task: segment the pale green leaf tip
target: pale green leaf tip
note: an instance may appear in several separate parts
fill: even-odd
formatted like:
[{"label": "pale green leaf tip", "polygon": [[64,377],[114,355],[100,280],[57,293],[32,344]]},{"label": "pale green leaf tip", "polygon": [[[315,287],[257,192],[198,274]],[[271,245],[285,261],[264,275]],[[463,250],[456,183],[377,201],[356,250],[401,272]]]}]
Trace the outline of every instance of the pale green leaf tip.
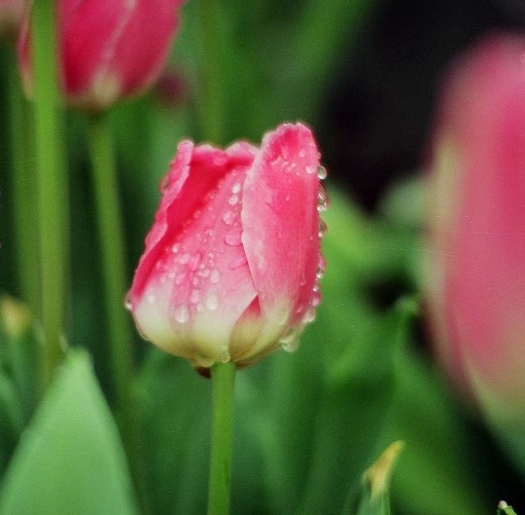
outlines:
[{"label": "pale green leaf tip", "polygon": [[399,440],[392,443],[381,455],[374,463],[374,464],[365,471],[363,475],[363,481],[370,486],[371,500],[373,501],[377,499],[387,491],[392,473],[394,467],[400,454],[404,447],[404,442]]}]

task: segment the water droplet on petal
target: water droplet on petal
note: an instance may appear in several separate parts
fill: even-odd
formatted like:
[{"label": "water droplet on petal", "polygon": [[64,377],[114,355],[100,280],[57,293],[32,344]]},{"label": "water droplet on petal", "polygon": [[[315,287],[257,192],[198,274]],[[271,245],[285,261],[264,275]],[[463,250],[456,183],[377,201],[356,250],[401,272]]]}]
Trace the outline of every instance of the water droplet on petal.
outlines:
[{"label": "water droplet on petal", "polygon": [[235,183],[232,188],[232,193],[235,194],[239,193],[241,190],[241,184],[239,183]]},{"label": "water droplet on petal", "polygon": [[310,164],[308,165],[306,165],[305,169],[308,174],[312,174],[316,173],[317,169],[318,168],[314,165]]},{"label": "water droplet on petal", "polygon": [[311,303],[312,307],[316,307],[320,304],[321,298],[321,296],[319,292],[317,291],[316,293],[314,290],[314,294],[312,297]]},{"label": "water droplet on petal", "polygon": [[201,259],[201,254],[199,253],[195,253],[190,259],[188,263],[188,266],[191,271],[193,271],[197,270],[199,264]]},{"label": "water droplet on petal", "polygon": [[226,225],[230,225],[235,221],[236,217],[235,213],[232,211],[227,211],[223,216],[223,220]]},{"label": "water droplet on petal", "polygon": [[234,228],[227,233],[224,238],[225,243],[231,246],[237,246],[241,245],[242,241],[242,229],[240,228]]},{"label": "water droplet on petal", "polygon": [[241,255],[235,259],[229,264],[229,268],[230,270],[234,270],[239,268],[247,264],[247,259],[245,255]]},{"label": "water droplet on petal", "polygon": [[198,276],[205,278],[209,276],[210,272],[211,271],[207,268],[201,268],[197,273]]},{"label": "water droplet on petal", "polygon": [[[183,273],[179,273],[175,278],[175,281],[174,281],[176,285],[181,285],[184,281],[186,277],[186,273],[182,272]],[[169,278],[171,275],[172,274],[169,274]],[[171,278],[173,278],[172,276]]]},{"label": "water droplet on petal", "polygon": [[217,284],[220,280],[220,274],[219,270],[215,269],[210,273],[210,282],[214,284]]},{"label": "water droplet on petal", "polygon": [[192,256],[188,253],[184,253],[181,257],[180,259],[180,263],[182,264],[186,264],[190,261],[191,257]]},{"label": "water droplet on petal", "polygon": [[196,290],[192,290],[190,297],[190,301],[192,304],[196,304],[199,300],[200,296],[200,294],[199,290],[195,289]]},{"label": "water droplet on petal", "polygon": [[132,293],[128,292],[124,300],[124,305],[127,310],[133,310],[133,304],[131,294]]},{"label": "water droplet on petal", "polygon": [[321,186],[318,193],[317,200],[317,208],[318,212],[323,212],[327,210],[329,203],[329,202],[325,189]]},{"label": "water droplet on petal", "polygon": [[326,233],[328,229],[326,222],[322,219],[320,217],[319,222],[319,227],[318,234],[321,239]]},{"label": "water droplet on petal", "polygon": [[232,206],[236,205],[238,203],[239,199],[238,195],[234,194],[228,199],[228,203]]},{"label": "water droplet on petal", "polygon": [[290,353],[295,351],[298,349],[300,341],[299,338],[297,338],[287,343],[282,344],[282,346],[283,350]]},{"label": "water droplet on petal", "polygon": [[316,311],[314,307],[310,307],[304,314],[302,320],[300,321],[304,324],[310,323],[314,320],[316,315]]},{"label": "water droplet on petal", "polygon": [[325,167],[321,166],[319,166],[317,170],[317,175],[320,181],[326,179],[327,175],[327,171]]},{"label": "water droplet on petal", "polygon": [[174,313],[174,317],[176,321],[180,323],[184,323],[188,322],[189,318],[189,311],[188,307],[184,304],[180,304],[175,310]]},{"label": "water droplet on petal", "polygon": [[319,261],[318,266],[316,272],[316,279],[319,280],[323,277],[325,272],[326,266],[326,262],[322,256],[321,255]]},{"label": "water droplet on petal", "polygon": [[218,307],[219,302],[219,298],[217,294],[216,293],[212,293],[207,296],[206,301],[206,306],[212,311],[217,309]]}]

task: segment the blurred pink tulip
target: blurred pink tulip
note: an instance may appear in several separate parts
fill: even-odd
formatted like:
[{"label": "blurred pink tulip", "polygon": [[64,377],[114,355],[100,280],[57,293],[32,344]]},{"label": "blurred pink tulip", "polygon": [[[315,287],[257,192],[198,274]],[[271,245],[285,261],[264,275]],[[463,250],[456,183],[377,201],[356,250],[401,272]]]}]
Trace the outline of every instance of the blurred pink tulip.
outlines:
[{"label": "blurred pink tulip", "polygon": [[[59,34],[61,77],[63,93],[68,104],[90,111],[102,110],[125,98],[143,93],[157,80],[165,65],[178,24],[178,11],[185,0],[58,0],[59,16]],[[28,29],[26,25],[19,42],[19,52],[24,85],[30,95],[32,84]]]},{"label": "blurred pink tulip", "polygon": [[488,37],[456,64],[446,84],[433,147],[433,164],[430,178],[429,243],[428,293],[430,314],[439,358],[456,383],[478,404],[492,424],[513,426],[525,424],[525,37],[504,35]]},{"label": "blurred pink tulip", "polygon": [[0,0],[0,39],[16,39],[24,12],[27,5],[27,0]]},{"label": "blurred pink tulip", "polygon": [[235,143],[224,151],[208,145],[196,146],[190,141],[181,142],[170,170],[162,184],[162,199],[152,228],[146,239],[146,248],[137,268],[127,304],[142,335],[166,351],[188,359],[197,367],[210,367],[214,362],[231,360],[245,367],[281,346],[291,350],[304,326],[314,318],[315,308],[320,300],[319,279],[324,270],[324,262],[320,253],[320,212],[325,201],[318,175],[319,155],[311,131],[303,125],[284,124],[265,136],[260,149],[244,142]]}]

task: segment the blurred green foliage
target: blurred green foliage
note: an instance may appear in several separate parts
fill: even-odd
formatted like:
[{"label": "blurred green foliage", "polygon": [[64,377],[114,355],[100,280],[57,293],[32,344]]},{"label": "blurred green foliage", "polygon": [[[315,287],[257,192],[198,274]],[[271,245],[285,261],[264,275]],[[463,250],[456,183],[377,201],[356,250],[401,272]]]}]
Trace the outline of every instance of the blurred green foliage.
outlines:
[{"label": "blurred green foliage", "polygon": [[[394,513],[413,515],[481,514],[493,511],[498,494],[488,486],[483,450],[472,433],[471,424],[421,348],[417,329],[421,314],[416,294],[421,242],[421,195],[417,183],[391,194],[376,217],[367,217],[330,179],[326,185],[332,204],[325,218],[330,229],[322,244],[328,264],[316,322],[308,328],[296,353],[280,352],[237,374],[232,512],[256,514],[320,514],[353,513],[361,497],[361,475],[391,442],[402,439],[406,446],[394,471],[390,493]],[[0,513],[135,513],[135,495],[145,512],[154,514],[205,513],[210,425],[210,384],[182,360],[166,355],[136,336],[136,390],[140,436],[136,494],[130,492],[129,475],[110,409],[113,403],[106,336],[101,308],[101,279],[86,142],[86,122],[80,114],[68,113],[67,136],[71,197],[71,303],[69,337],[74,349],[49,396],[37,409],[35,356],[39,353],[38,320],[20,334],[12,335],[4,321],[0,335],[0,470],[3,474]],[[225,2],[221,2],[221,86],[224,114],[222,144],[240,138],[259,141],[263,133],[285,120],[303,119],[320,132],[319,115],[324,94],[346,47],[357,37],[376,4],[365,0]],[[158,91],[114,109],[111,117],[116,138],[129,253],[127,268],[130,280],[159,199],[158,186],[181,137],[200,140],[199,85],[202,57],[195,1],[183,8],[181,30],[174,47],[170,71],[183,81],[176,102],[169,103]],[[0,188],[2,195],[0,270],[0,288],[17,298],[21,295],[13,236],[11,191],[16,179],[11,161],[6,82],[0,80]],[[0,56],[2,78],[12,49],[3,46]],[[31,146],[28,142],[27,161],[32,162]],[[92,356],[96,378],[86,353]]]}]

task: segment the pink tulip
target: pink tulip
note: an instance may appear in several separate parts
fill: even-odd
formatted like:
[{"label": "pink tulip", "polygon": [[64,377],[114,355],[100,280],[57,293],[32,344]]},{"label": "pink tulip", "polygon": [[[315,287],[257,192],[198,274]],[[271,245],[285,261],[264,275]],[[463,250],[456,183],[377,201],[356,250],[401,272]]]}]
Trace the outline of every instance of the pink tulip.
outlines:
[{"label": "pink tulip", "polygon": [[0,0],[0,39],[15,39],[17,35],[20,26],[21,20],[27,4],[27,0]]},{"label": "pink tulip", "polygon": [[320,253],[320,222],[318,207],[325,199],[318,179],[319,155],[311,131],[303,125],[284,124],[265,136],[260,149],[245,142],[235,143],[224,151],[208,145],[196,146],[190,141],[181,142],[170,170],[162,183],[162,199],[152,228],[146,239],[146,249],[139,263],[127,301],[139,330],[144,337],[168,352],[189,359],[195,366],[206,368],[219,361],[232,361],[244,366],[253,363],[282,345],[291,347],[306,324],[313,319],[319,299],[319,279],[324,269],[324,262]]},{"label": "pink tulip", "polygon": [[428,220],[430,233],[428,280],[429,308],[439,358],[452,377],[481,407],[492,420],[503,421],[515,416],[525,420],[525,37],[493,36],[483,42],[455,66],[444,90],[444,99],[434,142],[434,160],[431,177],[431,207]]},{"label": "pink tulip", "polygon": [[[178,23],[178,12],[184,0],[58,0],[58,23],[62,90],[68,104],[92,111],[103,110],[119,100],[145,92],[158,78],[166,62]],[[28,30],[26,26],[19,43],[19,50],[22,73],[26,90],[30,93],[32,80],[31,73]]]}]

